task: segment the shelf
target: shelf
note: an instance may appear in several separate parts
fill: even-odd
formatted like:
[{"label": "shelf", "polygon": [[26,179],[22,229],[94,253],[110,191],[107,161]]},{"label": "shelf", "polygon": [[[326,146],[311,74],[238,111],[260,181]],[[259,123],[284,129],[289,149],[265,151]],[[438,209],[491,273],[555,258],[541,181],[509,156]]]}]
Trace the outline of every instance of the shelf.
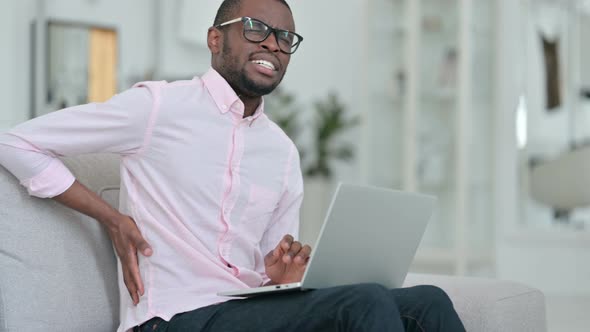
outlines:
[{"label": "shelf", "polygon": [[[435,271],[439,269],[455,274],[464,274],[475,269],[493,268],[495,250],[489,237],[493,236],[490,213],[492,209],[491,184],[481,177],[491,172],[487,170],[488,162],[475,162],[492,153],[492,148],[486,139],[472,134],[467,125],[479,130],[490,122],[468,114],[474,108],[487,109],[488,102],[480,99],[489,89],[465,89],[480,77],[479,72],[493,74],[493,42],[489,38],[475,39],[489,36],[488,20],[481,22],[472,11],[466,14],[458,1],[432,0],[420,0],[420,5],[404,0],[380,0],[367,2],[369,9],[367,76],[366,113],[369,120],[367,133],[368,157],[367,177],[377,182],[400,178],[402,183],[413,190],[432,193],[439,197],[438,210],[424,237],[423,247],[418,250],[414,262],[418,268]],[[461,29],[471,30],[473,47],[464,40]],[[470,176],[467,180],[457,180],[456,168]],[[468,25],[461,21],[465,14],[469,15],[469,23],[474,18],[478,19],[477,24]],[[472,61],[473,74],[468,69],[466,59]],[[391,129],[387,135],[380,133],[384,128]],[[421,27],[417,30],[409,30],[416,25]]]},{"label": "shelf", "polygon": [[437,92],[421,93],[420,96],[420,101],[437,102],[443,102],[447,103],[449,102],[453,102],[457,99],[456,97],[456,93],[453,89],[448,92]]},{"label": "shelf", "polygon": [[398,35],[405,35],[407,32],[407,30],[403,25],[399,24],[394,25],[388,24],[390,25],[384,24],[379,24],[377,25],[373,25],[372,28],[373,32],[376,33],[383,34],[380,36],[390,36],[391,34]]},{"label": "shelf", "polygon": [[563,248],[579,248],[590,249],[590,230],[575,230],[563,227],[555,226],[551,228],[545,229],[530,227],[522,227],[514,232],[506,235],[504,241],[512,244],[516,244],[528,247],[531,246],[556,247]]},{"label": "shelf", "polygon": [[432,184],[430,183],[426,184],[420,181],[418,181],[417,188],[419,192],[439,195],[446,194],[451,194],[457,190],[452,186],[453,182],[449,181],[445,181],[445,183],[436,184]]},{"label": "shelf", "polygon": [[[413,264],[418,265],[452,265],[456,264],[459,256],[454,249],[446,248],[420,247],[417,252],[414,259]],[[492,254],[481,251],[473,250],[466,254],[466,259],[468,264],[485,264],[493,262]]]},{"label": "shelf", "polygon": [[405,99],[402,97],[392,95],[394,94],[384,93],[374,92],[370,94],[370,103],[374,101],[376,101],[380,103],[389,103],[393,106],[398,106],[404,103]]},{"label": "shelf", "polygon": [[[446,104],[451,103],[455,103],[456,99],[455,95],[450,93],[448,94],[425,93],[420,95],[418,102],[429,103],[444,103]],[[395,96],[393,94],[385,93],[372,93],[370,97],[380,100],[390,102],[393,104],[401,104],[405,101],[405,97]]]}]

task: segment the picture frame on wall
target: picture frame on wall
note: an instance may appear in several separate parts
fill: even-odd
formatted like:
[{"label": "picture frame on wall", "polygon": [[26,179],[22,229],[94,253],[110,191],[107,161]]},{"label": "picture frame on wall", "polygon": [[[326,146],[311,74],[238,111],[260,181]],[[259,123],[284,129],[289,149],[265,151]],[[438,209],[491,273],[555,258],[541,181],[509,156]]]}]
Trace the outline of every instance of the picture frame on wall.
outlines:
[{"label": "picture frame on wall", "polygon": [[[47,113],[73,106],[93,102],[104,102],[117,93],[119,46],[117,29],[113,27],[86,23],[54,20],[44,22],[41,35],[45,37],[41,44],[37,39],[38,31],[36,22],[32,24],[31,34],[32,46],[32,82],[39,80],[44,84],[32,84],[31,89],[34,99],[31,104],[31,118],[43,115]],[[43,61],[35,61],[39,52],[43,52]]]},{"label": "picture frame on wall", "polygon": [[561,81],[560,54],[559,50],[560,44],[560,38],[551,39],[541,33],[539,36],[541,40],[543,54],[545,75],[545,86],[546,94],[545,107],[548,112],[552,112],[558,110],[562,104],[562,94]]}]

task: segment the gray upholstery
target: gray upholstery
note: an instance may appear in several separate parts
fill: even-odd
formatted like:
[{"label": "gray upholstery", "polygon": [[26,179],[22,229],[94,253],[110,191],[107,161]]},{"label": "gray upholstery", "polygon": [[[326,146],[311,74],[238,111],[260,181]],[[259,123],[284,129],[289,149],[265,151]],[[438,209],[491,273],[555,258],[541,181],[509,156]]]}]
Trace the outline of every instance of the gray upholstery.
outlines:
[{"label": "gray upholstery", "polygon": [[[116,261],[109,238],[97,222],[63,207],[51,200],[43,200],[29,197],[26,192],[8,172],[0,166],[0,332],[57,331],[115,331],[118,318],[118,297],[116,277]],[[409,275],[405,285],[433,284],[445,289],[451,297],[468,331],[488,332],[511,331],[545,331],[545,309],[543,296],[539,291],[515,283],[492,280],[422,275]],[[79,180],[87,185],[114,206],[118,204],[118,160],[113,156],[95,155],[64,160]]]},{"label": "gray upholstery", "polygon": [[[109,238],[97,222],[62,206],[52,200],[44,200],[30,197],[19,182],[0,166],[0,331],[115,331],[118,312],[118,298],[115,257]],[[95,191],[100,191],[105,186],[115,186],[119,184],[117,160],[112,157],[96,156],[85,156],[80,158],[65,161],[72,171]]]}]

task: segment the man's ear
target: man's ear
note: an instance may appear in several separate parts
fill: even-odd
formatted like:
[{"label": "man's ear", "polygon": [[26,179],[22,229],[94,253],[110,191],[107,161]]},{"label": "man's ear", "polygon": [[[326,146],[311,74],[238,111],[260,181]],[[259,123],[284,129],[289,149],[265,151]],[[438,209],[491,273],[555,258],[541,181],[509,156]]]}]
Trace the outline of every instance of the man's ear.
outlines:
[{"label": "man's ear", "polygon": [[223,39],[223,33],[218,29],[214,27],[210,27],[208,30],[207,43],[210,50],[212,54],[217,54],[221,51],[222,47]]}]

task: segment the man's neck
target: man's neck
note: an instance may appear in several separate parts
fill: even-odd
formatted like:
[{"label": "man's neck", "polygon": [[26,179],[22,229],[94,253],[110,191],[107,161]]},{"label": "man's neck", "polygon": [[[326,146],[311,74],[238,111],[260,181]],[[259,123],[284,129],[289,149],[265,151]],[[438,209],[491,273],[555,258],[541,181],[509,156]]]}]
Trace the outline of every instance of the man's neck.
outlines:
[{"label": "man's neck", "polygon": [[243,118],[245,118],[253,115],[259,106],[261,102],[261,97],[249,97],[241,95],[238,95],[244,105],[244,113]]},{"label": "man's neck", "polygon": [[263,98],[259,96],[248,96],[242,93],[237,89],[235,85],[230,82],[223,73],[224,72],[220,70],[213,64],[213,69],[222,76],[224,80],[228,83],[243,103],[244,105],[244,111],[243,118],[245,118],[253,115],[260,104]]}]

